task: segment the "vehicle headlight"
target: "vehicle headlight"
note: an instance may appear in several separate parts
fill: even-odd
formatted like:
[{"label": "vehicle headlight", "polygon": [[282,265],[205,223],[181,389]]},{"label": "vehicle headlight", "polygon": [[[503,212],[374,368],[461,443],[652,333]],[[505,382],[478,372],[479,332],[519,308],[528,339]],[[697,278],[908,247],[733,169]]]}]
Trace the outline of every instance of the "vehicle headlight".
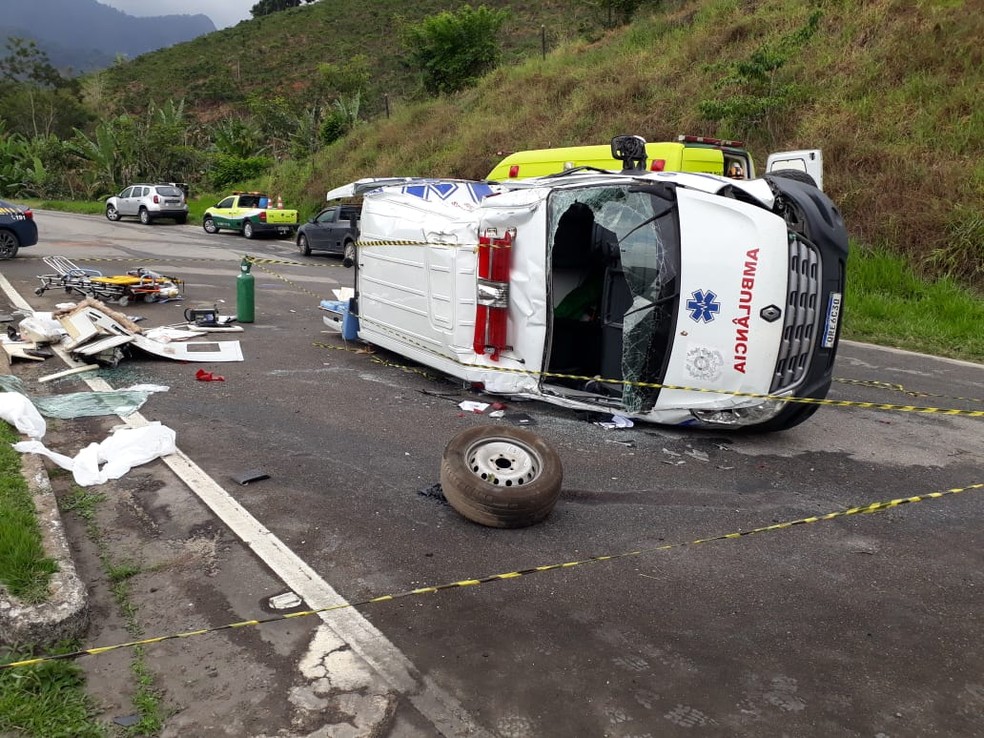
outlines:
[{"label": "vehicle headlight", "polygon": [[708,424],[735,426],[741,426],[760,423],[769,420],[777,415],[785,406],[787,402],[780,400],[768,400],[756,405],[717,410],[691,410],[691,414],[697,419]]}]

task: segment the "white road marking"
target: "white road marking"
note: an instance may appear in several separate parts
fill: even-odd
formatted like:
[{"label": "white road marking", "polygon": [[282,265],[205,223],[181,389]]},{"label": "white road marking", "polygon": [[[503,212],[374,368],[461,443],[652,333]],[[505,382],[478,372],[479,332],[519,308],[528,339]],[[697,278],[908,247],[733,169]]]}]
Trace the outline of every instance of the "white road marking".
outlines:
[{"label": "white road marking", "polygon": [[[375,671],[391,688],[407,698],[414,706],[443,736],[492,737],[469,716],[458,702],[430,679],[419,674],[408,658],[357,610],[348,608],[318,614],[322,621]],[[304,561],[256,519],[179,448],[176,453],[161,459],[289,588],[300,596],[312,610],[349,604]],[[0,273],[0,287],[15,307],[30,311],[34,310]],[[82,378],[93,391],[109,391],[113,389],[105,380],[97,377]],[[130,428],[143,427],[150,422],[138,412],[122,419]],[[54,349],[69,367],[80,366],[58,345]]]}]

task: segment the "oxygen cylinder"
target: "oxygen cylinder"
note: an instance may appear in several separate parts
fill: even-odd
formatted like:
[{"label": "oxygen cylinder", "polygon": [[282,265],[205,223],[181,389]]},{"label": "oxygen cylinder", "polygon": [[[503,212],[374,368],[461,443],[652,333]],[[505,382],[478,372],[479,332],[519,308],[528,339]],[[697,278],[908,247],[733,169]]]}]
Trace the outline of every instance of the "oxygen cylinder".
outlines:
[{"label": "oxygen cylinder", "polygon": [[247,255],[242,258],[240,273],[237,278],[237,320],[242,323],[253,323],[255,314],[254,295],[254,276],[250,273],[251,265],[251,258]]}]

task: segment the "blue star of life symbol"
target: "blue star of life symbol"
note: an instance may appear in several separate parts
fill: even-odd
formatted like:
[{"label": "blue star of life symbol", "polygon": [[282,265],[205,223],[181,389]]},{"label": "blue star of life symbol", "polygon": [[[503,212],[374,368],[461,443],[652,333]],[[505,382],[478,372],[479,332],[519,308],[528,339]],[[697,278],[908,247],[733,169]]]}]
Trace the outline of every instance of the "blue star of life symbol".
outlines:
[{"label": "blue star of life symbol", "polygon": [[687,301],[686,307],[690,312],[690,318],[696,322],[711,322],[714,318],[716,314],[720,312],[720,304],[717,300],[716,294],[712,291],[697,290],[692,293],[691,299]]}]

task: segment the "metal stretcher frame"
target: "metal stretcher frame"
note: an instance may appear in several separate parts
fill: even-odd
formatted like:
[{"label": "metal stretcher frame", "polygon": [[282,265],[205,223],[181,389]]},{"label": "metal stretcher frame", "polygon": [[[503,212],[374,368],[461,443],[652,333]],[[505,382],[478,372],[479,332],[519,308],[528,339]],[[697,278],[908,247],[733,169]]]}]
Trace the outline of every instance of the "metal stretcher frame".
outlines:
[{"label": "metal stretcher frame", "polygon": [[74,293],[125,306],[131,301],[141,299],[147,303],[178,297],[183,290],[184,282],[179,279],[142,269],[131,270],[122,275],[104,276],[100,271],[80,268],[65,256],[47,256],[42,259],[55,273],[40,275],[41,284],[34,292],[39,296],[50,289],[62,289],[69,294]]}]

